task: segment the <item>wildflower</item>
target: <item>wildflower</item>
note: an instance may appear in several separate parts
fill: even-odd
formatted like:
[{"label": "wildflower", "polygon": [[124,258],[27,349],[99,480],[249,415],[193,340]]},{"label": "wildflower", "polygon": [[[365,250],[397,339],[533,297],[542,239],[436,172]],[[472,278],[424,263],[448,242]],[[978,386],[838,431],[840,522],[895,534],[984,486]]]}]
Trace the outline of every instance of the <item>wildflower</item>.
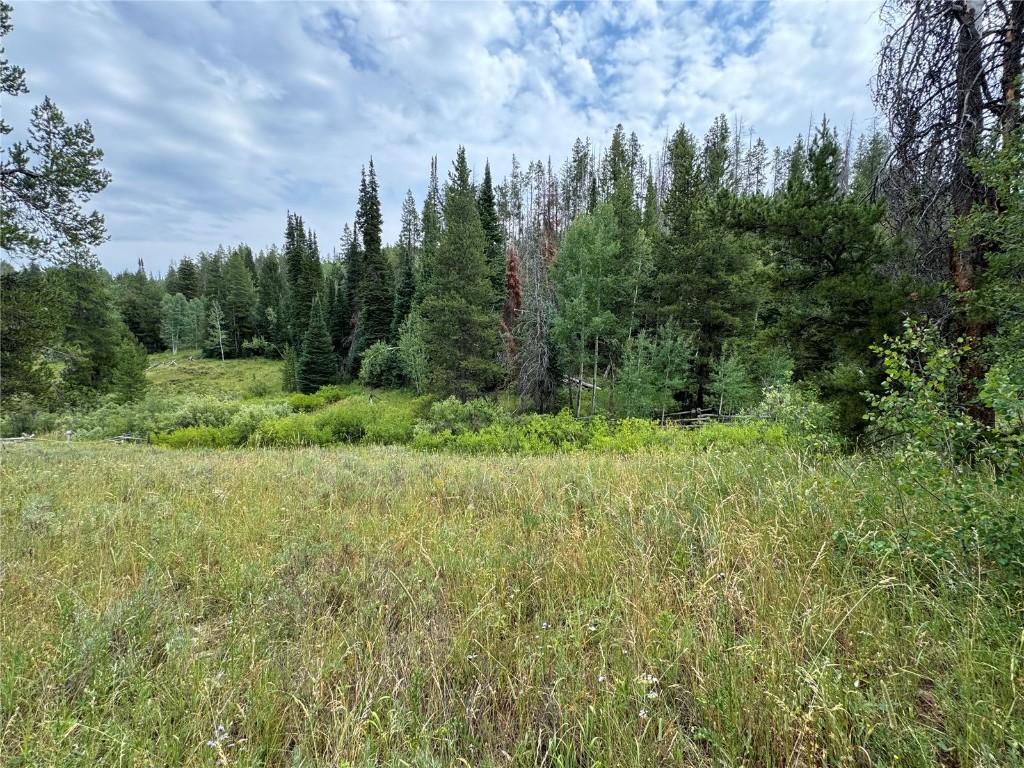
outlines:
[{"label": "wildflower", "polygon": [[645,697],[651,700],[657,699],[659,695],[657,692],[652,690]]},{"label": "wildflower", "polygon": [[471,661],[477,658],[479,656],[476,654],[471,654],[467,656],[467,660],[469,660]]},{"label": "wildflower", "polygon": [[588,630],[591,632],[595,632],[598,630],[597,629],[596,625],[592,624],[588,626]]},{"label": "wildflower", "polygon": [[725,579],[726,575],[724,572],[720,572],[714,577],[716,581],[720,581],[724,579]]},{"label": "wildflower", "polygon": [[542,630],[547,630],[551,628],[550,624],[546,622],[545,622],[541,625]]},{"label": "wildflower", "polygon": [[647,717],[648,713],[646,709],[641,709],[639,712],[639,717],[643,719]]},{"label": "wildflower", "polygon": [[656,685],[659,681],[657,677],[649,673],[645,675],[644,681],[649,685]]},{"label": "wildflower", "polygon": [[600,684],[606,681],[606,676],[602,674],[598,675],[597,680]]}]

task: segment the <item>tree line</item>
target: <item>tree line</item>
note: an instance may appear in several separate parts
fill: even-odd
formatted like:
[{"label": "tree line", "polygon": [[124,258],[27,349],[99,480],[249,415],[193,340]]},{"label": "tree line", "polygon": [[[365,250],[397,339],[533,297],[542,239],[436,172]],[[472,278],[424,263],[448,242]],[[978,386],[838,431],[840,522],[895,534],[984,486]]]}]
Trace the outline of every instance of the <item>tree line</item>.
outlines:
[{"label": "tree line", "polygon": [[[652,153],[619,124],[605,149],[578,138],[563,163],[512,161],[510,174],[495,184],[488,161],[476,174],[461,146],[443,179],[436,156],[431,163],[421,207],[407,190],[397,242],[384,245],[379,183],[372,158],[360,174],[356,211],[327,258],[299,213],[287,213],[283,244],[255,252],[244,244],[184,258],[157,280],[140,268],[112,277],[76,264],[3,271],[5,301],[25,317],[17,343],[4,345],[5,392],[29,394],[44,403],[73,396],[71,390],[112,391],[112,371],[127,370],[75,325],[85,320],[79,302],[110,306],[110,318],[90,321],[124,360],[139,360],[138,350],[197,348],[216,358],[263,355],[285,358],[286,388],[307,391],[350,379],[465,399],[500,390],[516,392],[522,408],[546,413],[568,404],[577,416],[595,413],[599,398],[622,416],[659,417],[675,410],[706,408],[732,413],[755,404],[764,388],[795,383],[830,407],[842,431],[854,435],[863,423],[866,395],[881,393],[884,373],[872,348],[898,333],[905,316],[925,316],[972,341],[961,398],[979,421],[994,418],[978,397],[993,366],[1020,397],[1021,371],[1014,364],[1014,280],[1020,276],[1011,184],[1004,183],[1019,141],[1021,2],[969,4],[928,25],[929,7],[893,0],[876,95],[888,125],[858,138],[823,119],[787,147],[769,148],[743,120],[719,116],[701,135],[682,125]],[[102,373],[56,379],[51,362],[61,356]],[[934,78],[901,73],[907,60],[929,63]],[[44,306],[67,306],[50,324],[31,321]],[[11,241],[31,248],[31,237]]]}]

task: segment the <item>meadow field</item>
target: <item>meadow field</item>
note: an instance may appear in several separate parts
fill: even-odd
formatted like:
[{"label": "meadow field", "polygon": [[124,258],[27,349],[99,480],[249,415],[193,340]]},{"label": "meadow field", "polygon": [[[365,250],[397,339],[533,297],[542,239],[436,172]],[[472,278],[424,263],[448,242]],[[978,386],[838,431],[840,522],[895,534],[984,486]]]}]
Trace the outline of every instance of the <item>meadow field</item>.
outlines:
[{"label": "meadow field", "polygon": [[[0,587],[0,766],[505,766],[1008,766],[1024,764],[1024,600],[1018,583],[996,576],[967,543],[950,544],[950,510],[926,494],[906,495],[880,462],[860,456],[817,456],[784,446],[539,456],[464,456],[391,446],[173,451],[151,446],[39,443],[3,446]],[[992,507],[1021,509],[1022,499],[981,477],[978,494]]]}]

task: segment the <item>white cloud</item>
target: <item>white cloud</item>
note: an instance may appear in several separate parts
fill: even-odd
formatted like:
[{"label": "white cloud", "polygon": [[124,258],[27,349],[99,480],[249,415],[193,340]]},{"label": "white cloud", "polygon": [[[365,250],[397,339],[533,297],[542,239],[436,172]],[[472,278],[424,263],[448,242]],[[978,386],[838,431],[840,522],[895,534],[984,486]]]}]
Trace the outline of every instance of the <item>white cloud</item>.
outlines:
[{"label": "white cloud", "polygon": [[479,172],[488,157],[498,179],[508,170],[513,152],[524,162],[551,157],[558,165],[578,135],[605,145],[616,122],[637,133],[650,153],[682,122],[700,136],[717,113],[740,114],[771,144],[787,144],[825,111],[838,122],[872,116],[867,88],[881,34],[869,4],[808,2],[770,4],[621,3],[601,2],[554,6],[519,3],[364,3],[253,4],[57,3],[20,4],[13,13],[14,33],[5,41],[10,59],[26,68],[32,95],[4,102],[5,118],[23,127],[29,107],[49,93],[72,120],[90,119],[115,181],[95,202],[105,214],[112,240],[100,249],[100,258],[113,271],[132,266],[140,256],[152,270],[164,270],[170,258],[244,240],[257,248],[282,238],[286,209],[302,213],[328,251],[354,212],[360,167],[373,155],[382,187],[386,237],[396,236],[400,206],[408,187],[421,202],[431,155],[438,154],[443,173],[460,143]]}]

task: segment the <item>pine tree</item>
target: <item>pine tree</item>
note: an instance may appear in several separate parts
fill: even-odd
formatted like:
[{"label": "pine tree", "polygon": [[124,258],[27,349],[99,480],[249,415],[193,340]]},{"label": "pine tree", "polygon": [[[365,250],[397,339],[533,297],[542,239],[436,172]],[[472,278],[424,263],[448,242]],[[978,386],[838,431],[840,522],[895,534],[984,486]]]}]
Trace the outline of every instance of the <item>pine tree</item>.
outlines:
[{"label": "pine tree", "polygon": [[126,271],[116,277],[115,282],[118,309],[124,322],[137,339],[150,352],[158,352],[164,348],[160,334],[160,304],[163,294],[158,283],[147,276],[142,260],[140,258],[137,270],[133,272]]},{"label": "pine tree", "polygon": [[286,319],[281,316],[281,305],[286,289],[276,247],[272,247],[266,255],[260,260],[258,286],[254,319],[254,333],[279,349],[287,342]]},{"label": "pine tree", "polygon": [[768,236],[778,280],[775,317],[769,335],[791,351],[796,379],[812,382],[823,398],[837,409],[841,429],[852,434],[863,428],[862,416],[867,406],[861,393],[877,389],[882,374],[868,349],[887,333],[896,334],[909,286],[901,287],[878,267],[893,256],[894,244],[884,241],[880,227],[885,207],[863,199],[855,180],[853,192],[845,195],[840,185],[843,156],[835,133],[824,120],[806,151],[801,140],[795,145],[785,192],[769,205],[755,228]]},{"label": "pine tree", "polygon": [[391,331],[394,306],[393,281],[392,271],[382,251],[382,219],[377,178],[372,158],[364,182],[360,189],[359,211],[357,217],[361,229],[363,256],[358,290],[359,332],[355,353],[350,373],[358,373],[358,359],[363,351],[379,341],[387,342]]},{"label": "pine tree", "polygon": [[297,361],[296,370],[296,380],[298,391],[307,394],[312,394],[322,387],[335,381],[336,371],[334,352],[329,332],[321,308],[319,297],[314,297],[308,322],[307,329]]},{"label": "pine tree", "polygon": [[186,256],[181,261],[177,270],[177,292],[182,293],[186,299],[191,300],[197,298],[201,293],[201,288],[199,271],[194,261],[190,258]]},{"label": "pine tree", "polygon": [[416,276],[421,237],[420,224],[412,191],[408,189],[406,198],[403,204],[399,242],[399,254],[398,283],[396,287],[391,338],[397,339],[400,328],[412,309],[416,292]]},{"label": "pine tree", "polygon": [[297,214],[289,213],[285,236],[284,259],[288,292],[286,304],[289,317],[290,336],[293,343],[300,344],[310,318],[304,307],[310,307],[315,296],[319,298],[323,291],[323,277],[316,240],[311,231],[307,230],[301,217]]},{"label": "pine tree", "polygon": [[505,259],[504,236],[497,212],[491,173],[489,162],[486,162],[483,180],[479,190],[477,201],[481,224],[486,242],[485,257],[490,278],[498,306],[503,306],[505,297]]},{"label": "pine tree", "polygon": [[419,304],[423,298],[423,291],[430,278],[427,272],[428,266],[436,261],[438,252],[440,248],[443,216],[441,194],[439,187],[436,155],[431,159],[431,169],[427,193],[424,201],[422,217],[422,257],[420,263],[420,269],[417,279],[417,292],[414,301],[414,306]]},{"label": "pine tree", "polygon": [[0,390],[6,410],[11,407],[12,398],[27,397],[39,405],[49,405],[55,382],[54,370],[46,359],[61,341],[68,316],[68,299],[55,270],[44,271],[33,261],[22,271],[0,269],[0,298],[2,302],[2,342],[0,346]]},{"label": "pine tree", "polygon": [[223,274],[225,297],[223,305],[229,350],[232,357],[239,357],[242,352],[242,344],[253,336],[253,316],[256,303],[256,296],[250,272],[246,265],[243,247],[232,250],[227,260]]},{"label": "pine tree", "polygon": [[464,149],[460,147],[445,189],[443,212],[445,224],[438,252],[430,258],[424,253],[424,299],[418,310],[422,321],[422,338],[428,360],[427,387],[438,394],[457,396],[464,399],[491,388],[499,382],[501,372],[496,360],[499,338],[494,294],[485,257],[486,244]]}]

